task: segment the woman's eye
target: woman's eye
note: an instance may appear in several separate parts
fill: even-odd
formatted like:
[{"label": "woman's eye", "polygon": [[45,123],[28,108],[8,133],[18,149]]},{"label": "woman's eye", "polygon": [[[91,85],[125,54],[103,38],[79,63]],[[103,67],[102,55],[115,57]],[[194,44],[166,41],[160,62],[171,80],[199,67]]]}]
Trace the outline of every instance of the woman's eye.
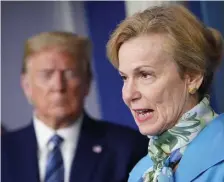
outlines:
[{"label": "woman's eye", "polygon": [[145,79],[149,78],[153,75],[152,74],[145,72],[140,72],[140,76]]},{"label": "woman's eye", "polygon": [[127,78],[127,77],[122,75],[121,74],[121,78],[124,82]]}]

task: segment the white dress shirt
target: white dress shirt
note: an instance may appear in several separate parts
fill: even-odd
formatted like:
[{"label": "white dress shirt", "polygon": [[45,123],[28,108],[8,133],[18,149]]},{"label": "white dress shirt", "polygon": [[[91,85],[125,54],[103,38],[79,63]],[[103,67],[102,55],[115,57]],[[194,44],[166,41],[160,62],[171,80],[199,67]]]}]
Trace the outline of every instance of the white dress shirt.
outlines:
[{"label": "white dress shirt", "polygon": [[46,172],[47,158],[48,154],[51,150],[48,144],[48,142],[51,138],[53,136],[56,134],[60,136],[64,139],[60,147],[64,164],[64,172],[65,182],[69,182],[70,173],[72,165],[73,158],[75,154],[80,131],[81,124],[83,119],[83,115],[76,121],[71,125],[69,127],[56,130],[56,131],[46,125],[36,117],[34,115],[33,119],[34,123],[34,127],[36,135],[38,147],[38,151],[37,152],[38,156],[39,173],[41,182],[44,181],[45,174]]}]

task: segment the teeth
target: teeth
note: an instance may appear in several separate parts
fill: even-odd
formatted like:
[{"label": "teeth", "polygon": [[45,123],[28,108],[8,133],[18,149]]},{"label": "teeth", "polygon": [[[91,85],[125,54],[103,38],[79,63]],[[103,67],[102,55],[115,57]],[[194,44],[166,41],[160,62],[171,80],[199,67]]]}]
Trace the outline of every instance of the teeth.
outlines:
[{"label": "teeth", "polygon": [[149,109],[144,109],[146,110],[143,110],[135,111],[140,114],[143,114],[149,111]]},{"label": "teeth", "polygon": [[136,116],[139,120],[143,120],[142,121],[147,119],[147,117],[148,119],[151,114],[152,116],[152,112],[155,110],[149,109],[138,109],[140,110],[135,110]]},{"label": "teeth", "polygon": [[146,118],[147,116],[148,118],[149,112],[146,113],[138,113],[138,116],[142,119]]},{"label": "teeth", "polygon": [[144,116],[150,114],[148,113],[139,113],[139,115],[143,115]]}]

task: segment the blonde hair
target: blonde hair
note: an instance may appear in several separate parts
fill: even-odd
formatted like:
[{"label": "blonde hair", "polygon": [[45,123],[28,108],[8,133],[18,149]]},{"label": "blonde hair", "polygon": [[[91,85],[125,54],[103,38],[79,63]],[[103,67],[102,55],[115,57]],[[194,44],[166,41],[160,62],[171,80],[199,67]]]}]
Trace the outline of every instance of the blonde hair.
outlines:
[{"label": "blonde hair", "polygon": [[147,9],[142,12],[139,12],[127,18],[122,22],[118,26],[111,36],[107,44],[107,55],[111,63],[117,68],[119,67],[119,62],[118,53],[122,44],[130,39],[143,35],[158,34],[165,34],[169,39],[169,48],[172,53],[173,58],[177,65],[182,78],[185,72],[194,73],[202,73],[204,76],[203,82],[198,90],[199,96],[203,97],[206,92],[207,92],[212,80],[214,71],[221,61],[223,50],[223,39],[220,33],[216,30],[211,28],[207,28],[192,14],[184,7],[180,5],[173,5],[167,6],[158,6]]},{"label": "blonde hair", "polygon": [[91,57],[91,43],[89,39],[85,37],[82,37],[70,32],[66,32],[55,31],[51,32],[43,32],[29,38],[25,43],[23,60],[22,69],[22,74],[25,74],[27,71],[27,66],[28,58],[37,53],[46,49],[51,48],[55,48],[55,47],[66,51],[66,52],[71,54],[71,56],[75,59],[79,59],[79,61],[83,61],[84,64],[86,68],[87,73],[90,79],[91,79],[92,75],[90,63]]}]

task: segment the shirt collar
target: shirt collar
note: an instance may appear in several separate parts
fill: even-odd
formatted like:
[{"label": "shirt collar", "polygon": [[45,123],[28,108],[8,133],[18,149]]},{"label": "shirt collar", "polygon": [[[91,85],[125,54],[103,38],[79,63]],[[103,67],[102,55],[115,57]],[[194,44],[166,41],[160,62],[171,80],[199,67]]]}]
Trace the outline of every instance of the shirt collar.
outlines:
[{"label": "shirt collar", "polygon": [[75,144],[78,139],[78,137],[80,130],[81,125],[83,118],[83,113],[78,119],[69,126],[65,128],[61,128],[57,130],[55,130],[49,127],[43,122],[34,115],[33,116],[34,127],[36,135],[38,147],[40,150],[44,149],[47,145],[48,142],[53,135],[57,134],[63,138],[64,140],[64,142],[66,142],[72,145],[76,145]]}]

